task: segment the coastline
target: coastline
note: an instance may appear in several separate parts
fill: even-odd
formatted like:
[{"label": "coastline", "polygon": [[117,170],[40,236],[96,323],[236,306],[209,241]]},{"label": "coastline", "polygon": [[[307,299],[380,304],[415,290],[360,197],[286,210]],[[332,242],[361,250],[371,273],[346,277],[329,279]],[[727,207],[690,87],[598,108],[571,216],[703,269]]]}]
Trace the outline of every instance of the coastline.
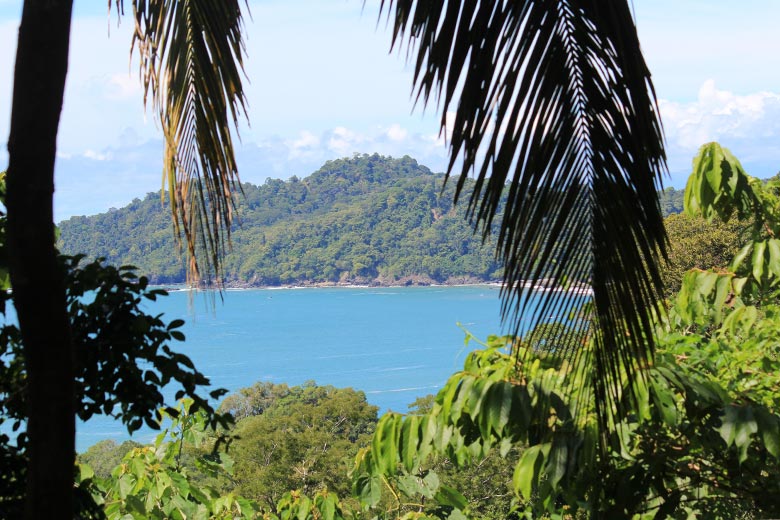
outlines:
[{"label": "coastline", "polygon": [[[291,284],[268,285],[236,280],[225,282],[221,287],[213,286],[198,287],[196,291],[206,291],[221,290],[230,291],[253,290],[282,290],[322,288],[342,288],[361,289],[384,288],[435,287],[460,287],[483,286],[494,288],[503,288],[503,282],[499,280],[481,280],[469,277],[458,277],[439,282],[422,277],[407,277],[402,279],[389,281],[380,279],[328,282],[301,281]],[[593,296],[593,290],[589,285],[580,283],[573,284],[569,287],[555,286],[550,279],[543,279],[533,283],[525,280],[519,284],[524,288],[541,292],[564,292],[580,296]],[[171,292],[178,291],[188,291],[192,289],[184,283],[166,284],[151,284]]]},{"label": "coastline", "polygon": [[[409,281],[404,279],[392,281],[377,280],[363,281],[340,281],[336,282],[330,281],[321,282],[307,281],[299,281],[295,283],[272,285],[233,280],[225,282],[220,288],[227,291],[260,289],[265,290],[324,288],[395,288],[418,287],[452,287],[485,286],[500,288],[503,284],[500,280],[483,280],[457,278],[439,282],[423,280]],[[181,291],[192,290],[186,283],[157,283],[153,281],[149,284],[170,291]],[[214,285],[198,287],[198,291],[218,290],[220,287]]]}]

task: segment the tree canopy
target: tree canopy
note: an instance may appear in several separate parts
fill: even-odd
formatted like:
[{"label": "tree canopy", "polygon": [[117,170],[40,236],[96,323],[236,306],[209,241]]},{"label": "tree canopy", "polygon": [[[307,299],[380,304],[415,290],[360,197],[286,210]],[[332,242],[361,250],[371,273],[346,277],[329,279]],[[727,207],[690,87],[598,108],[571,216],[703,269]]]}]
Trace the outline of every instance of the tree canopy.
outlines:
[{"label": "tree canopy", "polygon": [[[284,181],[270,179],[260,186],[243,184],[241,193],[236,193],[236,213],[239,224],[233,232],[232,248],[223,260],[224,283],[242,285],[274,285],[320,283],[441,283],[449,281],[494,281],[500,279],[501,271],[491,241],[483,245],[480,237],[474,236],[464,217],[465,210],[452,205],[453,187],[443,188],[443,175],[437,175],[408,157],[394,159],[374,154],[330,161],[307,178]],[[159,196],[151,194],[122,209],[90,217],[74,217],[60,223],[60,247],[65,251],[78,251],[118,265],[135,265],[155,283],[185,282],[185,268],[176,253],[165,209],[160,207]]]}]

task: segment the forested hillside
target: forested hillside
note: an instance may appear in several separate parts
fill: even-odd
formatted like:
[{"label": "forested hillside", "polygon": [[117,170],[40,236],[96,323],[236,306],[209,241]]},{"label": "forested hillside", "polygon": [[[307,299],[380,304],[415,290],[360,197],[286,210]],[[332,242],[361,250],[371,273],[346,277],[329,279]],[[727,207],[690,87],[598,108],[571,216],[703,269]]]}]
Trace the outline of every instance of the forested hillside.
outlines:
[{"label": "forested hillside", "polygon": [[[395,159],[374,154],[330,161],[309,177],[285,181],[270,179],[260,186],[242,184],[243,194],[236,194],[238,222],[233,234],[232,249],[225,260],[225,282],[229,285],[263,286],[326,283],[361,283],[394,284],[492,281],[501,278],[500,264],[494,260],[492,244],[484,245],[465,218],[465,203],[453,208],[453,183],[442,192],[443,175],[435,174],[409,157]],[[176,283],[185,281],[185,271],[173,238],[168,207],[162,205],[159,193],[150,193],[142,200],[136,199],[126,207],[90,217],[74,217],[60,223],[60,249],[67,254],[85,253],[88,258],[105,257],[110,264],[135,265],[155,283]],[[661,193],[661,205],[665,214],[680,212],[682,205],[682,191],[669,188]]]},{"label": "forested hillside", "polygon": [[[432,283],[497,280],[500,276],[500,265],[493,259],[493,246],[484,246],[465,219],[465,203],[453,209],[453,184],[442,193],[443,174],[435,174],[409,157],[396,159],[374,155],[363,155],[329,162],[305,179],[269,180],[261,186],[243,184],[243,195],[236,194],[238,222],[233,234],[232,249],[225,260],[225,281],[229,284],[254,286],[337,282],[348,283]],[[85,253],[88,258],[103,256],[113,265],[132,264],[157,283],[184,282],[185,272],[172,236],[169,209],[161,205],[159,194],[148,194],[144,200],[137,199],[124,208],[89,217],[74,217],[60,223],[60,249],[67,254]]]}]

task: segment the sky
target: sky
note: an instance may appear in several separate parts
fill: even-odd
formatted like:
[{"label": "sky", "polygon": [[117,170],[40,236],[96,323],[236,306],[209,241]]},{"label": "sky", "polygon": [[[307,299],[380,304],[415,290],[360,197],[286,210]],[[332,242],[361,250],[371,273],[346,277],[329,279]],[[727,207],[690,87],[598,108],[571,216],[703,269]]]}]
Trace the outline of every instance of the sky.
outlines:
[{"label": "sky", "polygon": [[[306,177],[326,161],[363,152],[397,156],[410,155],[436,172],[445,170],[446,149],[438,130],[441,117],[435,106],[414,108],[411,93],[411,71],[402,52],[390,52],[390,32],[384,20],[378,21],[378,2],[374,0],[332,0],[251,0],[245,22],[248,122],[241,122],[237,158],[241,180],[259,184],[267,178]],[[669,174],[663,185],[682,189],[699,145],[715,140],[732,150],[752,176],[767,177],[780,171],[780,21],[780,2],[773,0],[632,0],[640,41],[654,81],[667,140]],[[161,187],[162,140],[153,112],[144,112],[137,70],[129,55],[130,18],[118,23],[106,10],[106,2],[75,0],[68,79],[59,134],[56,169],[55,220],[60,221],[74,215],[89,215],[123,205]],[[0,135],[6,143],[9,129],[13,67],[22,0],[0,0]],[[5,146],[0,147],[0,171],[7,162],[7,151]]]}]

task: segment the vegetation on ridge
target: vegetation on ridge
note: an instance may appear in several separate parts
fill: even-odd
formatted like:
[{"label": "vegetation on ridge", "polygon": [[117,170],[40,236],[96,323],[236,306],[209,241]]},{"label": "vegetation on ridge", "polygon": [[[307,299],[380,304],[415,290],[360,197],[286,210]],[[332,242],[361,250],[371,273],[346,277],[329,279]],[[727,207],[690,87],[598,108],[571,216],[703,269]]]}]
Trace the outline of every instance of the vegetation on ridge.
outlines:
[{"label": "vegetation on ridge", "polygon": [[[261,186],[242,184],[243,193],[236,196],[238,226],[233,230],[232,249],[224,259],[225,283],[257,286],[314,283],[439,283],[456,280],[485,281],[500,279],[501,274],[492,243],[484,245],[465,220],[464,208],[454,208],[452,182],[442,191],[444,176],[435,174],[409,157],[395,159],[374,154],[330,161],[307,178],[285,181],[269,179]],[[160,203],[159,194],[150,194],[143,200],[137,199],[125,208],[90,217],[74,217],[61,223],[60,248],[66,252],[82,251],[89,257],[105,257],[109,263],[119,265],[134,264],[154,282],[165,283],[184,282],[186,274],[171,233],[168,211]]]},{"label": "vegetation on ridge", "polygon": [[[330,161],[305,179],[293,178],[287,181],[269,179],[262,185],[242,184],[243,194],[236,197],[238,226],[233,233],[233,247],[224,260],[226,283],[259,286],[316,283],[439,283],[458,281],[484,282],[501,279],[502,271],[494,256],[494,243],[483,244],[466,220],[464,206],[453,206],[453,182],[442,191],[444,178],[408,157],[397,159],[372,154]],[[120,209],[89,217],[73,217],[60,223],[60,248],[67,253],[81,252],[90,257],[105,257],[110,264],[136,266],[155,283],[177,283],[186,281],[185,267],[176,250],[167,209],[160,204],[159,194],[150,194]],[[660,194],[664,214],[677,213],[682,209],[682,191],[669,188]]]}]

